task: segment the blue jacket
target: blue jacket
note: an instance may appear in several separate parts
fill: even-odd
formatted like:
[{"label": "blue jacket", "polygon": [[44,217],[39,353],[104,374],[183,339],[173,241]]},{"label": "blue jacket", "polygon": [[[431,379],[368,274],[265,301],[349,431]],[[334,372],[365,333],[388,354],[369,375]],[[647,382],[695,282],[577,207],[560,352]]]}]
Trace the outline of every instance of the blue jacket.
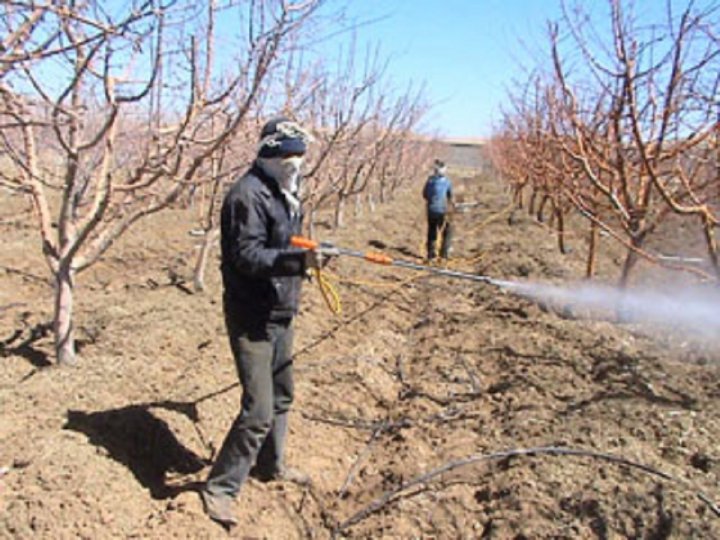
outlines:
[{"label": "blue jacket", "polygon": [[440,175],[433,175],[428,178],[423,191],[423,196],[427,203],[427,208],[428,212],[443,214],[447,212],[447,201],[452,199],[452,186],[450,181],[447,177]]}]

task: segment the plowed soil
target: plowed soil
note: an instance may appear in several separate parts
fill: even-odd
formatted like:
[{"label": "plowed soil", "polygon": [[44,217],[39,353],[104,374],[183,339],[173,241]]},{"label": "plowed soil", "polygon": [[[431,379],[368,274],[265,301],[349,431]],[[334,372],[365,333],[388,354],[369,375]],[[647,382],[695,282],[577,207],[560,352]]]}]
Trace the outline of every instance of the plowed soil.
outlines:
[{"label": "plowed soil", "polygon": [[[328,538],[333,535],[363,538],[720,538],[720,406],[720,347],[715,344],[645,327],[572,316],[565,310],[539,305],[485,284],[375,266],[350,258],[336,258],[329,267],[342,303],[341,315],[330,313],[315,282],[306,282],[302,310],[296,322],[296,399],[291,419],[287,461],[313,476],[313,487],[248,480],[237,502],[240,525],[228,532],[206,518],[196,491],[239,406],[241,394],[224,329],[217,257],[209,267],[207,292],[194,294],[190,288],[197,238],[189,234],[196,209],[174,210],[150,219],[119,242],[100,264],[78,277],[76,312],[79,361],[76,367],[54,367],[49,327],[53,295],[36,234],[19,216],[26,203],[3,194],[0,315],[0,538]],[[522,212],[510,213],[503,187],[484,178],[455,178],[461,200],[477,203],[455,217],[454,268],[504,279],[570,283],[583,275],[586,246],[581,237],[569,237],[570,254],[560,255],[553,234]],[[351,248],[380,250],[395,257],[421,263],[425,224],[418,184],[373,211],[349,218],[347,226],[336,231],[321,223],[315,235]],[[616,280],[623,251],[605,237],[598,279]]]}]

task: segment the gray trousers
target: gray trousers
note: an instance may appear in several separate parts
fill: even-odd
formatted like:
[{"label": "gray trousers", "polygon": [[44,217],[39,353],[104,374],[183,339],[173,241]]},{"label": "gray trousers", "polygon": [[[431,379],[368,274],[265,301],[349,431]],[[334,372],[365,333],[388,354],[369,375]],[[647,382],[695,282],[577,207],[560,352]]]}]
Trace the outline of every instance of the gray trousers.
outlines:
[{"label": "gray trousers", "polygon": [[253,467],[261,476],[271,476],[283,467],[283,458],[288,412],[293,399],[292,360],[291,356],[293,336],[292,320],[254,324],[249,328],[226,307],[225,316],[230,343],[243,391],[240,412],[228,432],[207,480],[205,490],[213,495],[236,496]]}]

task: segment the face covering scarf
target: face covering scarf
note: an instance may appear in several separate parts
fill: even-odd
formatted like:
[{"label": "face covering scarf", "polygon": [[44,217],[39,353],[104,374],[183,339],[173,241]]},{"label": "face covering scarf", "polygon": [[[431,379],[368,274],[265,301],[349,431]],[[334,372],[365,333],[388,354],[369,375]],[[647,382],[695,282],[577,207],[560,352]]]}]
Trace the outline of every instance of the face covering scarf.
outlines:
[{"label": "face covering scarf", "polygon": [[284,158],[258,158],[258,162],[267,175],[276,180],[291,209],[293,216],[298,212],[300,204],[298,199],[299,177],[301,166],[304,159],[300,156],[293,156]]}]

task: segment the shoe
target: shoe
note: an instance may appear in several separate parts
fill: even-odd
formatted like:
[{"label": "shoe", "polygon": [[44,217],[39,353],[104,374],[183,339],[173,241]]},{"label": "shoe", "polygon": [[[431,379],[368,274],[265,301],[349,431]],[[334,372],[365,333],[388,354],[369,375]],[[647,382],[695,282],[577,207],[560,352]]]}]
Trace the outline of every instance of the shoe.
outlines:
[{"label": "shoe", "polygon": [[311,483],[311,479],[309,475],[303,472],[298,469],[288,467],[284,467],[276,476],[277,480],[282,481],[291,482],[303,486],[309,486]]},{"label": "shoe", "polygon": [[200,492],[206,514],[213,520],[228,528],[235,526],[238,522],[234,512],[233,505],[234,500],[231,496],[214,495],[203,489]]},{"label": "shoe", "polygon": [[251,469],[250,476],[264,483],[268,482],[277,481],[291,482],[303,486],[307,486],[312,483],[309,475],[297,469],[288,467],[284,467],[278,471],[268,472],[262,471],[255,468]]}]

